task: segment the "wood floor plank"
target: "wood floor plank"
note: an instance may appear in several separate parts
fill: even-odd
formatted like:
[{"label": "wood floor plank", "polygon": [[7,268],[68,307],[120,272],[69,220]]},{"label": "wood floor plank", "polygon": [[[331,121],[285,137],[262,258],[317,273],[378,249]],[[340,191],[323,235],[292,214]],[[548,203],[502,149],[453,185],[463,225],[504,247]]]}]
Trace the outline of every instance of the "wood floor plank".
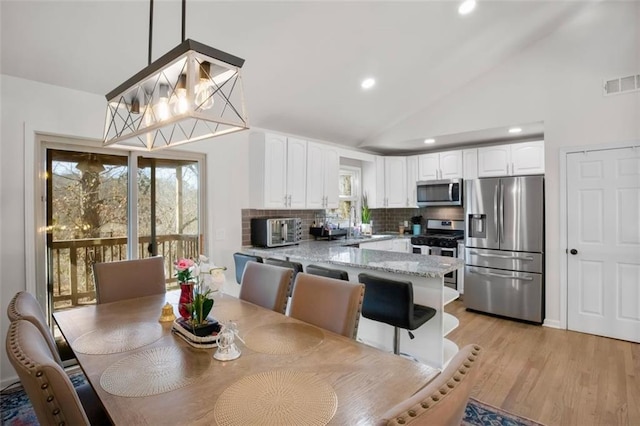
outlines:
[{"label": "wood floor plank", "polygon": [[477,343],[485,348],[480,374],[472,395],[482,401],[548,425],[621,425],[640,426],[640,345],[629,342],[513,321],[467,311],[459,300],[447,305],[446,310],[460,320],[460,326],[446,337],[461,347],[470,343]]}]

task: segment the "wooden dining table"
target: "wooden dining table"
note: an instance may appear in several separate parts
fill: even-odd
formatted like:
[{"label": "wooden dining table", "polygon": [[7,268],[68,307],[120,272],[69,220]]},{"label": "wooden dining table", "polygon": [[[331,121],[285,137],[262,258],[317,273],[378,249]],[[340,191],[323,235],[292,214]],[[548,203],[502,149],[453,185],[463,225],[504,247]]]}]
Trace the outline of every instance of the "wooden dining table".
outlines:
[{"label": "wooden dining table", "polygon": [[281,422],[348,425],[375,423],[387,409],[412,395],[437,375],[438,371],[426,365],[388,353],[228,295],[217,296],[211,315],[219,321],[235,321],[240,339],[235,339],[242,356],[232,361],[219,361],[213,358],[216,349],[194,348],[172,331],[172,322],[159,322],[163,306],[169,301],[177,314],[177,293],[170,293],[84,307],[54,313],[55,321],[76,355],[78,362],[115,425],[166,424],[277,424]]}]

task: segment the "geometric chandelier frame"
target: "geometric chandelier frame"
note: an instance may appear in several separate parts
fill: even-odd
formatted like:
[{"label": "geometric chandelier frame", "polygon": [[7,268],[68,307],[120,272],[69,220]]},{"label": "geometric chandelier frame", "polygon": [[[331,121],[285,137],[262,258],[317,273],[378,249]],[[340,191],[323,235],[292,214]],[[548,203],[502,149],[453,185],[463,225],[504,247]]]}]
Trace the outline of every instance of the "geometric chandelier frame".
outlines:
[{"label": "geometric chandelier frame", "polygon": [[241,71],[245,60],[193,40],[187,39],[106,95],[108,104],[105,125],[103,145],[151,151],[170,148],[184,144],[248,129],[248,120],[245,108]]}]

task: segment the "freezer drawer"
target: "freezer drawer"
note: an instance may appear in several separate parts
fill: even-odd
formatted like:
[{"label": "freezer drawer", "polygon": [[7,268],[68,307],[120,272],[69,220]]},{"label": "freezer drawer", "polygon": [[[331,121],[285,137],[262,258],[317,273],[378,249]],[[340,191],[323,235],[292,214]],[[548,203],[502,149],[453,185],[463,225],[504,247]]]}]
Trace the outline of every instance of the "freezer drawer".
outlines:
[{"label": "freezer drawer", "polygon": [[508,317],[541,323],[543,319],[542,307],[543,297],[543,285],[542,274],[524,273],[499,270],[487,268],[482,268],[466,265],[464,280],[465,284],[464,303],[467,308]]},{"label": "freezer drawer", "polygon": [[489,268],[536,273],[543,273],[543,255],[539,253],[516,252],[473,248],[466,247],[465,252],[465,263],[468,265]]}]

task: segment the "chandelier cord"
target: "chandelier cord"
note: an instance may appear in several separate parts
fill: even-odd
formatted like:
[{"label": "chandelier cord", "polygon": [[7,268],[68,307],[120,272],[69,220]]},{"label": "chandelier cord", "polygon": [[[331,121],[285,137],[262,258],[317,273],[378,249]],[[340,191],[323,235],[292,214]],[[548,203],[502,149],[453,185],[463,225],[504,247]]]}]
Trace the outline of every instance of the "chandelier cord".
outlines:
[{"label": "chandelier cord", "polygon": [[152,61],[152,45],[153,23],[153,18],[154,0],[150,0],[150,5],[149,26],[149,31],[148,52],[148,65],[150,65]]},{"label": "chandelier cord", "polygon": [[181,41],[184,42],[185,40],[186,19],[186,0],[182,0],[182,26]]}]

